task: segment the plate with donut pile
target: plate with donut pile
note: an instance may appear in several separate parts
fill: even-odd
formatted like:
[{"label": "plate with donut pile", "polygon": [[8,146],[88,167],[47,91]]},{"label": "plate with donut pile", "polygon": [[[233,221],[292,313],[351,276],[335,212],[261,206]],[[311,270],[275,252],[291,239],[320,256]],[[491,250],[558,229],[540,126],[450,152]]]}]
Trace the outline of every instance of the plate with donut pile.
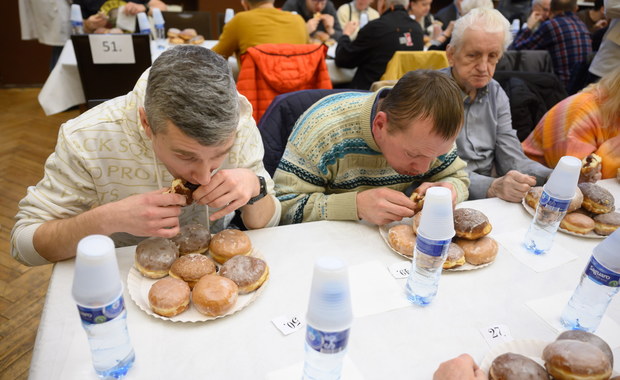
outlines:
[{"label": "plate with donut pile", "polygon": [[264,289],[269,276],[269,268],[262,255],[252,247],[246,235],[240,231],[224,234],[227,239],[238,239],[235,244],[228,244],[238,252],[227,252],[219,251],[214,256],[218,234],[214,235],[209,246],[209,251],[179,255],[178,246],[171,239],[157,238],[146,239],[137,245],[134,266],[130,269],[127,280],[128,291],[131,298],[141,310],[154,317],[175,322],[203,322],[228,316],[241,311],[257,299]]},{"label": "plate with donut pile", "polygon": [[[459,208],[454,211],[455,229],[456,235],[451,244],[443,267],[444,271],[465,271],[483,268],[489,265],[494,261],[499,250],[497,242],[488,235],[492,228],[488,218],[480,211],[469,208]],[[412,218],[405,218],[399,221],[380,226],[379,231],[383,239],[392,252],[411,260],[413,256],[417,230],[421,217],[421,211]]]},{"label": "plate with donut pile", "polygon": [[[603,239],[617,229],[620,225],[620,213],[615,212],[615,200],[612,194],[601,186],[591,183],[583,183],[578,185],[577,191],[568,208],[567,213],[562,220],[558,229],[562,232],[567,234],[579,237],[597,239]],[[542,190],[542,186],[537,186],[532,188],[523,199],[521,203],[525,210],[531,215],[535,215],[536,209]]]}]

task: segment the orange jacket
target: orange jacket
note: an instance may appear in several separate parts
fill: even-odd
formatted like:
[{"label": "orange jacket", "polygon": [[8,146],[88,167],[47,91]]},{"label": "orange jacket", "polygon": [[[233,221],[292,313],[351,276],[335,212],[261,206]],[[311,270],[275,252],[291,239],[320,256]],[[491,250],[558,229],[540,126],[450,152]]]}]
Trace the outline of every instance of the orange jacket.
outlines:
[{"label": "orange jacket", "polygon": [[303,44],[263,44],[248,48],[247,52],[241,56],[241,67],[237,82],[237,90],[248,99],[253,107],[253,115],[257,124],[275,96],[285,93],[308,89],[331,89],[332,85],[325,61],[327,46],[323,45]]}]

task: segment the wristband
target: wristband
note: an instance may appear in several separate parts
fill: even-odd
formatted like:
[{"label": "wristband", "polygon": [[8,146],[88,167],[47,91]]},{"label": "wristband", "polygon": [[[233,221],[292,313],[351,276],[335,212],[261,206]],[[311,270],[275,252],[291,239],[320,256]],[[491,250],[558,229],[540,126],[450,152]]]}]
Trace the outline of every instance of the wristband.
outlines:
[{"label": "wristband", "polygon": [[258,195],[254,197],[250,198],[247,204],[251,205],[258,201],[267,195],[266,183],[265,178],[261,176],[257,176],[260,186],[260,190]]}]

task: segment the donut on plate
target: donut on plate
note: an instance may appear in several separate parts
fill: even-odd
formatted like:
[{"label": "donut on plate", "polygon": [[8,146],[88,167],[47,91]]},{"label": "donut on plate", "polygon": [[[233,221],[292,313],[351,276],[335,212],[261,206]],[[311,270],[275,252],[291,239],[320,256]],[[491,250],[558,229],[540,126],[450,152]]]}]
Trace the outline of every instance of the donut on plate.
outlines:
[{"label": "donut on plate", "polygon": [[193,223],[181,227],[179,234],[171,239],[179,248],[179,254],[184,255],[192,253],[204,253],[208,250],[211,237],[209,229],[201,224],[197,223]]},{"label": "donut on plate", "polygon": [[152,285],[148,294],[148,299],[151,309],[157,314],[168,317],[172,317],[181,313],[189,308],[190,296],[190,289],[186,282],[172,277],[166,277],[159,280]]},{"label": "donut on plate", "polygon": [[604,214],[598,215],[594,217],[594,222],[595,224],[594,231],[599,235],[607,236],[614,232],[614,231],[620,227],[620,213],[616,212],[611,212]]},{"label": "donut on plate", "polygon": [[544,368],[533,360],[523,355],[512,353],[506,353],[501,355],[500,355],[494,359],[489,370],[489,380],[548,380],[548,375]]},{"label": "donut on plate", "polygon": [[560,224],[560,227],[568,231],[576,233],[585,235],[594,230],[595,224],[594,220],[590,217],[581,213],[576,212],[572,212],[565,215]]},{"label": "donut on plate", "polygon": [[445,261],[443,265],[443,269],[451,269],[462,266],[466,263],[465,254],[464,250],[460,246],[453,242],[451,242],[449,246],[447,256]]},{"label": "donut on plate", "polygon": [[239,255],[249,255],[252,250],[252,245],[248,235],[239,230],[233,229],[225,229],[214,235],[209,245],[209,251],[214,260],[221,265],[234,256]]},{"label": "donut on plate", "polygon": [[223,263],[219,273],[222,276],[230,279],[236,283],[239,289],[239,293],[242,294],[249,293],[259,288],[266,280],[269,274],[269,269],[265,261],[259,258],[250,256],[235,256]]},{"label": "donut on plate", "polygon": [[585,182],[578,185],[583,194],[583,200],[582,207],[591,212],[598,214],[604,214],[615,210],[615,200],[612,194],[606,189],[596,184]]},{"label": "donut on plate", "polygon": [[413,230],[412,225],[406,224],[398,224],[391,227],[388,231],[388,240],[391,247],[398,252],[409,257],[413,257],[413,255],[416,239]]},{"label": "donut on plate", "polygon": [[209,258],[201,254],[189,254],[180,257],[176,260],[174,262],[170,268],[169,273],[170,276],[185,281],[192,290],[202,276],[209,274],[216,274],[216,267],[214,262]]},{"label": "donut on plate", "polygon": [[462,248],[464,252],[466,262],[473,265],[480,265],[492,262],[496,258],[499,248],[497,242],[491,237],[486,236],[477,240],[470,240],[459,238],[457,238],[453,241]]},{"label": "donut on plate", "polygon": [[543,351],[543,358],[547,371],[554,379],[559,380],[569,379],[572,380],[606,380],[610,378],[612,373],[612,368],[609,358],[597,347],[592,344],[576,340],[568,339],[557,340],[547,345]]},{"label": "donut on plate", "polygon": [[178,246],[168,239],[157,237],[152,237],[144,240],[137,244],[135,254],[134,264],[140,273],[146,277],[153,278],[161,278],[167,276],[170,268],[172,264],[179,256]]},{"label": "donut on plate", "polygon": [[478,239],[490,233],[492,227],[488,219],[485,214],[477,210],[470,208],[460,208],[455,210],[453,215],[455,232],[457,237],[472,240]]},{"label": "donut on plate", "polygon": [[557,340],[568,339],[577,340],[595,345],[597,347],[610,359],[611,366],[613,367],[613,355],[612,351],[610,347],[603,339],[596,335],[592,333],[586,331],[580,330],[567,330],[560,334],[556,339]]},{"label": "donut on plate", "polygon": [[192,301],[197,310],[204,315],[215,317],[224,315],[233,308],[238,298],[238,287],[235,282],[225,277],[214,275],[204,275],[195,286],[192,292]]}]

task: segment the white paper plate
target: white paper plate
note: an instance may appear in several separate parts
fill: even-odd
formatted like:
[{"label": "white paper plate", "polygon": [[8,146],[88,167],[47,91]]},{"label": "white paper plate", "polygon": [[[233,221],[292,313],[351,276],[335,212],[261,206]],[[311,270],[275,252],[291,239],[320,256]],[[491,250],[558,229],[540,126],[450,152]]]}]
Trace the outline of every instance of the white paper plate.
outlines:
[{"label": "white paper plate", "polygon": [[[558,227],[558,230],[566,234],[568,234],[574,236],[585,238],[596,239],[603,239],[607,237],[607,236],[598,235],[593,231],[589,232],[589,233],[584,235],[584,234],[575,233],[567,230],[561,227]],[[535,211],[536,210],[531,207],[525,202],[525,198],[523,198],[521,203],[522,205],[529,214],[533,216],[535,215]]]},{"label": "white paper plate", "polygon": [[523,355],[533,360],[544,367],[544,362],[542,359],[542,352],[549,342],[538,340],[515,340],[499,344],[491,349],[486,355],[480,363],[480,367],[488,374],[489,369],[493,361],[496,357],[505,353],[514,353]]},{"label": "white paper plate", "polygon": [[[379,227],[379,231],[381,236],[388,247],[392,252],[396,254],[409,260],[414,259],[410,256],[405,255],[399,252],[390,245],[388,234],[389,234],[389,229],[394,226],[400,224],[404,224],[411,225],[412,221],[412,218],[405,218],[400,221],[394,222],[380,226]],[[443,272],[448,272],[467,271],[471,270],[480,269],[488,266],[494,262],[492,262],[480,265],[474,265],[466,263],[461,266],[454,268],[448,269],[444,269]]]},{"label": "white paper plate", "polygon": [[[157,318],[174,322],[202,322],[225,317],[236,313],[251,304],[262,292],[268,282],[268,278],[258,290],[248,294],[239,294],[236,304],[229,312],[222,316],[212,317],[201,314],[190,301],[190,308],[180,314],[170,318],[159,315],[153,312],[149,304],[148,296],[151,286],[159,279],[151,279],[143,276],[133,265],[128,274],[127,283],[129,293],[131,298],[139,308],[149,315]],[[252,256],[263,258],[262,256],[253,251]]]}]

